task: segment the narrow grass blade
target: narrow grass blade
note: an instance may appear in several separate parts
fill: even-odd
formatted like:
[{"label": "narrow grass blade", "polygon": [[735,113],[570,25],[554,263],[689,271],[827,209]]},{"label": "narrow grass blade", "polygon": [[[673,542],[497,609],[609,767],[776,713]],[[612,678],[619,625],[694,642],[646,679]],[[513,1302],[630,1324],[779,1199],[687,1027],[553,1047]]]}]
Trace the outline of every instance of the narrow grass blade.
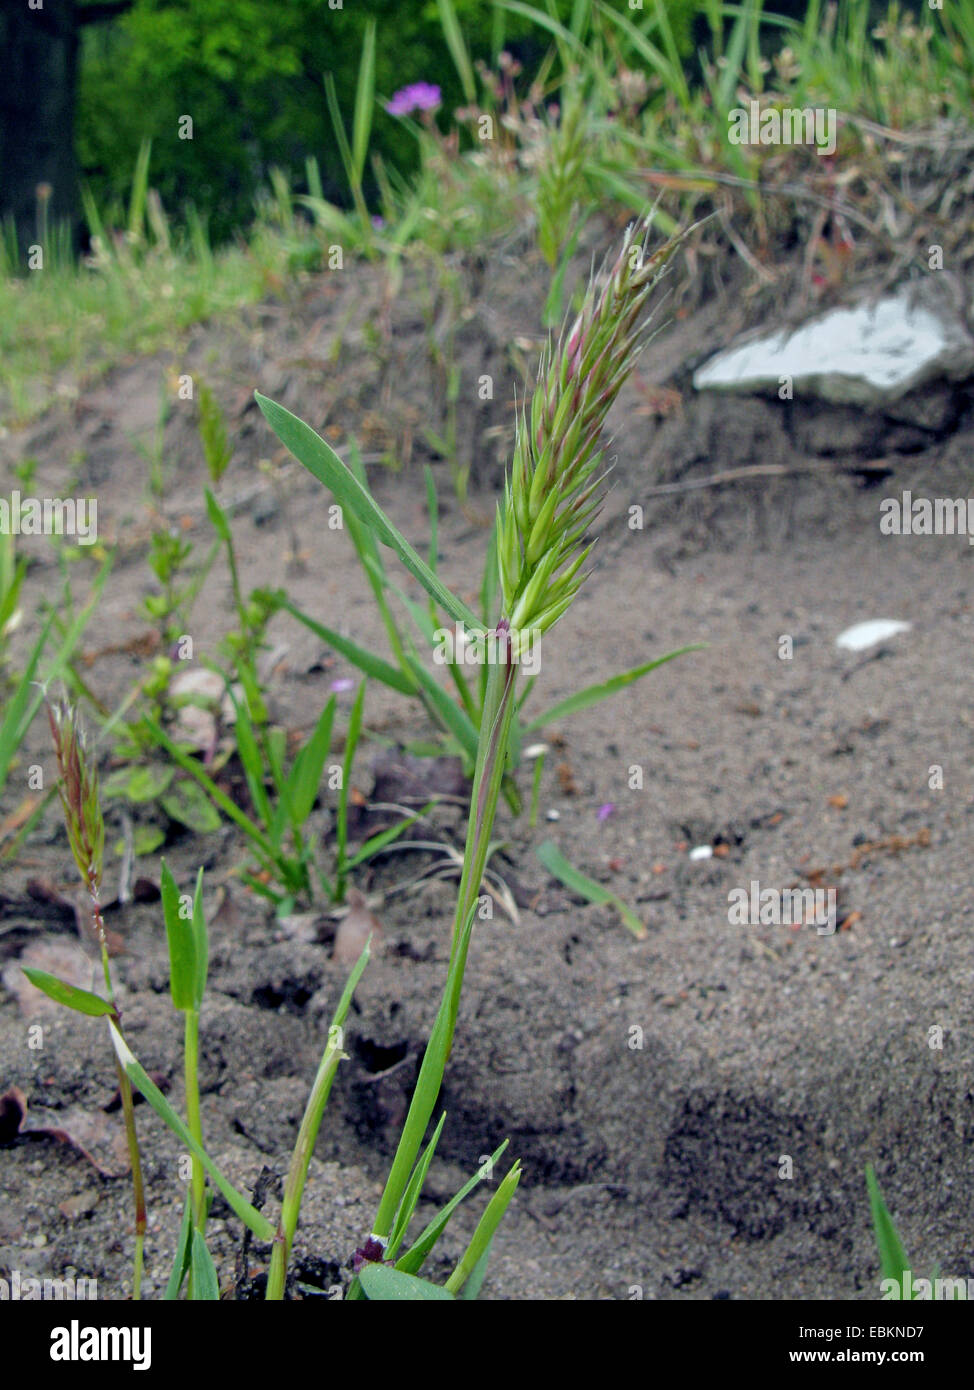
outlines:
[{"label": "narrow grass blade", "polygon": [[367,21],[361,56],[353,119],[353,132],[351,161],[356,184],[361,185],[369,143],[374,103],[375,77],[376,24],[374,19]]},{"label": "narrow grass blade", "polygon": [[401,672],[377,656],[337,632],[318,623],[300,610],[289,599],[282,606],[300,622],[348,660],[366,675],[377,680],[403,694],[415,695],[415,688]]},{"label": "narrow grass blade", "polygon": [[179,891],[169,867],[163,858],[161,866],[160,886],[170,963],[170,987],[173,1004],[177,1010],[185,1011],[195,1008],[197,1003],[197,979],[196,943],[192,913],[183,916]]},{"label": "narrow grass blade", "polygon": [[437,0],[437,6],[445,40],[459,77],[466,102],[472,105],[476,103],[476,87],[469,53],[452,0]]},{"label": "narrow grass blade", "polygon": [[619,28],[645,63],[660,77],[666,91],[673,94],[678,100],[683,111],[688,111],[692,103],[687,80],[679,59],[674,63],[671,57],[656,46],[622,13],[616,10],[610,4],[600,3],[598,7],[599,13]]},{"label": "narrow grass blade", "polygon": [[327,703],[312,734],[296,757],[284,790],[284,795],[293,824],[299,830],[308,819],[319,789],[326,759],[330,750],[332,730],[336,703],[333,695]]},{"label": "narrow grass blade", "polygon": [[489,1262],[491,1246],[488,1245],[476,1264],[466,1282],[460,1295],[461,1299],[465,1301],[474,1301],[478,1296],[486,1276]]},{"label": "narrow grass blade", "polygon": [[446,1115],[444,1111],[427,1147],[416,1166],[411,1177],[395,1220],[386,1253],[388,1259],[393,1259],[405,1235],[422,1191],[426,1176],[444,1126]]},{"label": "narrow grass blade", "polygon": [[641,665],[619,674],[607,681],[589,686],[553,706],[528,722],[524,727],[525,732],[531,732],[589,707],[615,694],[667,662],[689,652],[704,649],[701,643],[678,649],[650,662]]},{"label": "narrow grass blade", "polygon": [[515,1193],[521,1174],[520,1162],[515,1162],[492,1197],[481,1219],[467,1248],[445,1286],[451,1293],[458,1294],[482,1260],[488,1255],[493,1236]]},{"label": "narrow grass blade", "polygon": [[605,886],[586,876],[561,855],[553,841],[547,840],[536,848],[537,857],[548,871],[566,887],[593,904],[611,904],[619,913],[624,923],[637,939],[644,939],[648,934],[646,926],[620,898]]},{"label": "narrow grass blade", "polygon": [[95,1017],[113,1015],[116,1011],[111,1003],[92,992],[67,983],[44,971],[33,967],[21,967],[23,972],[31,983],[54,1001],[84,1015]]},{"label": "narrow grass blade", "polygon": [[164,1301],[176,1301],[189,1268],[193,1229],[192,1220],[192,1202],[188,1193],[185,1203],[178,1244],[172,1270],[163,1297]]},{"label": "narrow grass blade", "polygon": [[509,1143],[506,1139],[494,1153],[442,1209],[423,1231],[416,1241],[397,1262],[396,1267],[408,1273],[415,1273],[420,1269],[448,1223],[453,1213],[463,1200],[483,1181],[487,1178]]},{"label": "narrow grass blade", "polygon": [[219,1301],[219,1283],[215,1267],[200,1230],[194,1230],[192,1236],[191,1252],[192,1292],[193,1301]]},{"label": "narrow grass blade", "polygon": [[111,566],[111,557],[107,557],[94,581],[89,601],[65,633],[53,660],[45,667],[39,690],[34,682],[57,611],[53,610],[45,621],[37,641],[32,649],[25,669],[18,682],[0,725],[0,791],[4,787],[11,763],[44,697],[45,690],[64,670],[99,600]]},{"label": "narrow grass blade", "polygon": [[129,211],[128,226],[129,236],[134,239],[141,239],[144,229],[145,210],[148,187],[148,179],[152,142],[146,138],[141,142],[136,161],[133,177]]},{"label": "narrow grass blade", "polygon": [[471,610],[446,588],[382,511],[338,456],[313,429],[284,408],[258,393],[254,396],[268,423],[285,445],[305,467],[331,491],[341,506],[345,507],[370,528],[381,543],[394,550],[408,570],[450,615],[463,622],[475,632],[481,631],[481,625]]},{"label": "narrow grass blade", "polygon": [[367,942],[350,974],[328,1030],[328,1040],[305,1108],[291,1160],[282,1203],[279,1237],[272,1253],[267,1286],[267,1300],[278,1301],[284,1298],[287,1264],[298,1220],[308,1168],[336,1072],[340,1063],[346,1056],[343,1047],[344,1025],[354,992],[370,957],[370,946]]},{"label": "narrow grass blade", "polygon": [[380,1238],[388,1236],[401,1203],[440,1090],[451,1038],[451,1003],[465,955],[465,947],[473,927],[476,905],[469,912],[460,937],[460,948],[454,950],[440,1007],[424,1056],[413,1097],[375,1220],[374,1231]]},{"label": "narrow grass blade", "polygon": [[336,852],[339,893],[343,893],[344,877],[347,868],[347,845],[348,835],[347,812],[351,778],[355,755],[361,731],[366,684],[365,680],[360,684],[350,717],[346,737],[336,828]]},{"label": "narrow grass blade", "polygon": [[498,4],[508,11],[526,18],[551,34],[559,43],[571,51],[577,60],[589,61],[588,51],[575,34],[565,27],[556,19],[522,0],[497,0]]},{"label": "narrow grass blade", "polygon": [[192,925],[196,963],[195,996],[196,1009],[199,1010],[205,993],[208,969],[208,934],[202,902],[203,867],[199,867],[193,903]]},{"label": "narrow grass blade", "polygon": [[274,1238],[275,1229],[271,1222],[253,1207],[230,1183],[198,1142],[142,1068],[114,1023],[109,1018],[109,1026],[114,1046],[120,1062],[127,1075],[153,1109],[175,1134],[200,1160],[214,1183],[241,1221],[262,1241],[270,1243]]},{"label": "narrow grass blade", "polygon": [[413,673],[440,725],[454,736],[469,760],[475,760],[478,741],[478,732],[468,714],[445,692],[426,668],[413,649],[406,657],[409,668]]},{"label": "narrow grass blade", "polygon": [[253,805],[264,829],[269,829],[273,822],[273,815],[265,787],[263,762],[249,715],[244,702],[236,699],[232,690],[227,690],[235,710],[234,736]]},{"label": "narrow grass blade", "polygon": [[866,1166],[866,1180],[875,1235],[880,1258],[881,1271],[883,1279],[895,1279],[902,1291],[904,1285],[904,1274],[912,1268],[905,1251],[895,1224],[882,1196],[873,1166]]},{"label": "narrow grass blade", "polygon": [[396,825],[377,833],[364,842],[358,851],[347,860],[346,869],[350,870],[369,860],[402,835],[408,828],[427,815],[434,803],[430,801],[417,813],[404,819]]}]

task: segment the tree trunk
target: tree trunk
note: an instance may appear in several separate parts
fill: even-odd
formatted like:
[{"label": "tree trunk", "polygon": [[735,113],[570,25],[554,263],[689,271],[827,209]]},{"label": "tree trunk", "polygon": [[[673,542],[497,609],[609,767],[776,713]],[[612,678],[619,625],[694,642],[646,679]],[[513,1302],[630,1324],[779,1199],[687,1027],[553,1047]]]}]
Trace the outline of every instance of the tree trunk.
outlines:
[{"label": "tree trunk", "polygon": [[0,18],[0,50],[4,55],[5,76],[0,86],[0,217],[14,221],[22,259],[28,246],[43,243],[44,218],[49,227],[60,221],[69,221],[74,235],[77,225],[77,172],[74,147],[74,120],[79,24],[74,0],[40,0],[41,8],[29,8],[39,0],[22,0],[4,6]]}]

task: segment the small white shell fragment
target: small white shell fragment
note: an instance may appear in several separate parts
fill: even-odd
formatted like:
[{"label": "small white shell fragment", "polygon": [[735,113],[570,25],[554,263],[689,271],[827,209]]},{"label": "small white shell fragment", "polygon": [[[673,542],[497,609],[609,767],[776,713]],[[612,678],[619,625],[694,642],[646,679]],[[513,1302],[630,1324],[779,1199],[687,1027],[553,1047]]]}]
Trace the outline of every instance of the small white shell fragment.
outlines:
[{"label": "small white shell fragment", "polygon": [[707,844],[694,847],[689,853],[689,860],[695,862],[707,860],[713,856],[713,850],[712,846]]},{"label": "small white shell fragment", "polygon": [[555,809],[551,809],[546,812],[546,819],[549,821],[556,821],[560,820],[560,813]]},{"label": "small white shell fragment", "polygon": [[862,651],[898,633],[910,630],[912,624],[896,620],[880,619],[861,622],[843,631],[836,640],[836,644],[839,648],[855,652]]}]

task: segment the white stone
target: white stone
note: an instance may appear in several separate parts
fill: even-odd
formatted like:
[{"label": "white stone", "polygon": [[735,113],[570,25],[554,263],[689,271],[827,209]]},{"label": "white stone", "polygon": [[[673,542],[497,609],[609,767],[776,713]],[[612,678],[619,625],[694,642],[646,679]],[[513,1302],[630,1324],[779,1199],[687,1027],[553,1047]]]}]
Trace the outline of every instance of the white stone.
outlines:
[{"label": "white stone", "polygon": [[974,343],[961,324],[940,307],[920,304],[905,290],[894,296],[849,308],[837,308],[792,330],[762,335],[717,354],[694,373],[695,388],[747,393],[778,392],[783,378],[789,378],[795,395],[816,395],[834,403],[873,404],[892,401],[938,376],[960,381],[974,373]]},{"label": "white stone", "polygon": [[888,638],[910,629],[911,624],[896,620],[881,619],[861,622],[843,631],[836,640],[836,645],[842,649],[855,652],[862,651]]}]

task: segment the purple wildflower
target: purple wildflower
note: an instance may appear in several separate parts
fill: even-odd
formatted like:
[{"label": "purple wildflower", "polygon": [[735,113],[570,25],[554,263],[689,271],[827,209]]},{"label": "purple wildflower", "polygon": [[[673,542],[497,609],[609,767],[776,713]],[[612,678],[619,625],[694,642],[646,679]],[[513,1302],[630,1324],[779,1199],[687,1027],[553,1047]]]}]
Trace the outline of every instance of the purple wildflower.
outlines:
[{"label": "purple wildflower", "polygon": [[423,82],[418,82],[397,90],[385,108],[388,114],[395,116],[404,116],[416,111],[435,110],[441,104],[441,90],[439,86]]},{"label": "purple wildflower", "polygon": [[332,681],[329,688],[331,692],[339,693],[347,691],[354,687],[354,680],[347,678],[339,678]]},{"label": "purple wildflower", "polygon": [[598,821],[604,821],[615,812],[615,803],[604,803],[598,808],[597,817]]}]

